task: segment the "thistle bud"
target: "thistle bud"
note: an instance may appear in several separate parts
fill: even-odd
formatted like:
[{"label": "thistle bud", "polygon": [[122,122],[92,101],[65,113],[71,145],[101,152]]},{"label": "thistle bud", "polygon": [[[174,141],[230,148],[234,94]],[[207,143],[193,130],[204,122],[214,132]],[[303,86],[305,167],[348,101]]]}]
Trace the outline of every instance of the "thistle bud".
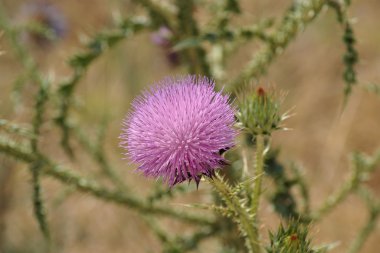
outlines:
[{"label": "thistle bud", "polygon": [[295,252],[310,253],[317,252],[312,248],[311,244],[311,240],[309,238],[308,233],[309,227],[303,224],[298,221],[291,221],[289,225],[285,227],[282,225],[280,225],[276,233],[270,233],[270,245],[266,249],[268,253],[287,252]]},{"label": "thistle bud", "polygon": [[237,115],[239,122],[240,127],[241,127],[254,136],[259,135],[269,135],[275,130],[281,129],[281,122],[288,116],[285,114],[281,116],[280,110],[280,106],[282,101],[280,97],[272,90],[268,90],[262,87],[258,87],[253,90],[241,95],[238,99],[240,109]]}]

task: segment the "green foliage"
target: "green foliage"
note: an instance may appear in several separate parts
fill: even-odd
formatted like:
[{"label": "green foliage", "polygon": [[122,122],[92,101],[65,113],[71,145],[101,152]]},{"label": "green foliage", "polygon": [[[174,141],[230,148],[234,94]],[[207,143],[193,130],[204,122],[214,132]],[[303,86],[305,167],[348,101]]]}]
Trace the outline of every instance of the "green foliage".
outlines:
[{"label": "green foliage", "polygon": [[353,30],[352,25],[347,16],[347,8],[351,3],[351,1],[344,1],[344,3],[339,2],[331,0],[326,3],[336,12],[338,22],[341,24],[344,30],[344,33],[342,37],[342,40],[346,47],[346,52],[343,57],[343,61],[345,68],[343,75],[343,80],[345,81],[346,85],[344,89],[344,98],[346,103],[349,96],[352,92],[353,85],[357,82],[356,73],[354,68],[358,61],[358,53],[354,46],[356,41]]},{"label": "green foliage", "polygon": [[365,87],[368,91],[378,95],[380,95],[380,85],[372,83],[373,84],[369,84]]},{"label": "green foliage", "polygon": [[[288,220],[292,220],[296,219],[300,221],[307,221],[306,217],[309,215],[309,189],[298,167],[294,164],[290,165],[291,175],[289,176],[287,172],[289,169],[279,161],[278,157],[279,153],[279,149],[273,150],[266,156],[266,162],[265,173],[274,181],[274,189],[273,193],[269,195],[269,199],[272,204],[274,209],[279,215]],[[303,199],[298,200],[294,195],[294,191],[296,187]],[[300,211],[300,203],[303,207]]]},{"label": "green foliage", "polygon": [[188,190],[182,185],[178,185],[177,187],[173,188],[167,188],[161,184],[163,183],[161,182],[157,182],[153,191],[152,194],[147,197],[148,201],[152,203],[152,204],[159,201],[164,199],[168,199],[172,198],[176,195],[178,195],[182,193],[184,193]]},{"label": "green foliage", "polygon": [[346,83],[346,86],[344,92],[346,97],[350,95],[352,91],[352,85],[356,83],[357,82],[356,77],[356,75],[354,67],[358,60],[358,54],[355,48],[354,49],[355,39],[353,32],[353,30],[349,24],[347,22],[345,29],[343,37],[343,40],[346,46],[346,50],[347,50],[343,58],[344,63],[346,67],[345,71],[344,72],[343,77]]},{"label": "green foliage", "polygon": [[45,210],[41,194],[40,175],[40,166],[37,161],[36,163],[31,164],[32,179],[33,189],[33,198],[34,210],[36,218],[39,224],[41,230],[43,234],[47,240],[50,240],[50,234],[47,223],[46,218]]},{"label": "green foliage", "polygon": [[9,121],[4,119],[0,119],[0,130],[5,131],[3,132],[11,133],[26,137],[30,139],[37,137],[33,134],[32,129],[31,128],[27,126],[22,126]]},{"label": "green foliage", "polygon": [[298,34],[305,26],[316,18],[326,3],[326,0],[311,0],[309,1],[301,0],[299,1],[295,1],[293,5],[289,8],[280,24],[276,29],[266,44],[258,51],[257,51],[252,59],[235,79],[230,82],[229,91],[235,91],[241,89],[246,83],[252,79],[257,79],[261,75],[266,72],[266,70],[275,57],[281,54],[290,42],[291,40],[295,38]]},{"label": "green foliage", "polygon": [[220,196],[223,200],[226,207],[224,208],[214,208],[214,211],[221,211],[220,214],[232,219],[238,226],[242,235],[245,239],[246,246],[250,252],[258,252],[260,249],[258,238],[257,230],[255,227],[254,217],[256,214],[252,208],[247,205],[247,198],[245,197],[239,198],[239,196],[247,183],[248,182],[242,182],[234,186],[229,185],[226,181],[217,174],[214,179],[210,179],[209,181],[214,187],[216,191]]},{"label": "green foliage", "polygon": [[[72,72],[67,78],[58,81],[57,85],[44,74],[27,48],[21,41],[20,32],[24,29],[31,29],[49,38],[51,34],[43,27],[31,25],[27,27],[14,27],[7,18],[2,4],[0,4],[0,28],[9,42],[13,53],[21,63],[23,70],[13,84],[13,97],[16,104],[23,103],[22,91],[28,81],[34,85],[32,116],[30,122],[21,123],[0,118],[0,153],[29,165],[32,181],[32,198],[36,220],[46,239],[54,238],[54,231],[49,230],[43,187],[41,183],[44,177],[51,177],[69,187],[70,192],[82,192],[99,199],[135,210],[162,244],[162,251],[168,253],[195,251],[201,242],[212,237],[219,238],[220,252],[251,252],[258,253],[263,251],[261,223],[259,219],[260,199],[266,194],[276,213],[286,222],[286,226],[280,225],[277,231],[270,234],[270,244],[266,248],[267,253],[309,253],[324,252],[331,248],[312,249],[307,224],[316,224],[351,194],[356,194],[365,203],[368,213],[368,218],[349,248],[349,253],[356,253],[360,251],[370,234],[374,231],[380,215],[380,201],[364,183],[380,164],[380,151],[371,156],[357,152],[352,155],[350,176],[318,207],[310,209],[309,188],[298,166],[294,164],[286,166],[279,160],[277,153],[270,150],[270,138],[273,131],[283,128],[282,122],[289,115],[280,113],[281,100],[276,94],[261,88],[254,91],[247,89],[246,83],[253,79],[257,79],[267,71],[271,64],[306,27],[318,16],[325,5],[333,9],[343,30],[343,41],[346,51],[343,57],[344,70],[343,79],[346,85],[343,91],[346,101],[357,81],[356,65],[358,61],[358,54],[355,48],[356,37],[347,13],[351,1],[301,0],[293,1],[279,22],[275,23],[273,18],[265,18],[255,23],[242,26],[236,26],[233,18],[245,12],[239,0],[208,1],[176,0],[164,5],[160,1],[134,0],[142,9],[141,16],[132,16],[119,20],[103,31],[93,35],[84,43],[83,48],[68,59],[67,63]],[[209,181],[217,196],[212,203],[188,205],[204,209],[206,214],[178,210],[167,203],[173,198],[184,194],[190,190],[183,185],[170,190],[157,184],[146,198],[136,195],[120,176],[117,169],[107,155],[104,146],[107,124],[100,124],[95,135],[89,134],[84,126],[76,122],[70,112],[74,105],[74,96],[86,72],[106,51],[111,50],[119,43],[140,33],[149,32],[165,26],[173,33],[172,43],[176,46],[169,49],[179,53],[187,72],[201,74],[219,80],[227,80],[225,89],[238,99],[238,125],[245,130],[244,136],[248,141],[227,154],[233,163],[223,177],[218,174]],[[76,150],[83,150],[98,168],[101,176],[96,173],[87,175],[68,165],[62,165],[61,160],[39,147],[41,140],[46,137],[41,129],[44,125],[54,128],[54,123],[57,129],[61,131],[60,146],[69,158],[74,158],[74,141]],[[250,42],[255,40],[262,45],[234,78],[226,77],[226,66],[234,52],[244,42]],[[194,226],[194,230],[190,233],[173,235],[168,229],[161,228],[160,219],[162,215]],[[210,20],[205,24],[201,23],[194,11],[197,7],[210,11]],[[269,178],[273,183],[273,188],[263,190],[262,183]],[[380,93],[378,85],[372,85],[367,88],[374,93]],[[70,162],[75,164],[84,157],[78,156]],[[240,245],[243,239],[247,248]],[[235,231],[241,232],[237,237]],[[109,180],[104,183],[103,177]]]},{"label": "green foliage", "polygon": [[228,27],[223,27],[223,29],[219,30],[212,29],[211,31],[207,31],[197,37],[192,37],[181,41],[172,49],[178,51],[193,47],[197,47],[201,46],[203,42],[208,42],[212,44],[216,44],[224,42],[229,42],[233,44],[237,41],[242,40],[246,40],[259,39],[265,42],[271,39],[265,31],[265,30],[269,28],[273,23],[271,19],[266,19],[259,23],[244,27],[232,29]]},{"label": "green foliage", "polygon": [[85,46],[86,50],[71,57],[68,62],[73,71],[72,76],[60,83],[58,91],[59,101],[59,112],[55,119],[55,121],[62,131],[61,144],[63,148],[70,157],[73,157],[74,155],[71,145],[69,144],[70,132],[70,125],[68,121],[68,116],[70,107],[72,104],[72,97],[76,87],[91,63],[97,58],[106,50],[114,46],[123,39],[129,37],[142,30],[150,27],[151,23],[145,18],[138,17],[125,20],[117,24],[115,28],[95,35]]}]

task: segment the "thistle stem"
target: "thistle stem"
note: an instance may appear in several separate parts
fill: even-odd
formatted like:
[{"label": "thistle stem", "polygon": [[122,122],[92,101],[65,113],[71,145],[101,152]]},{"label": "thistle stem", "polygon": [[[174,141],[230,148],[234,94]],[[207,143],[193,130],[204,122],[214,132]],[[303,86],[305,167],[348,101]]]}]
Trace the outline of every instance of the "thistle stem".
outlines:
[{"label": "thistle stem", "polygon": [[356,237],[351,244],[347,252],[350,253],[357,253],[361,250],[368,238],[371,234],[376,228],[377,223],[380,216],[380,201],[368,188],[362,186],[362,187],[358,188],[357,192],[360,197],[365,201],[368,209],[369,215],[367,221],[360,230]]},{"label": "thistle stem", "polygon": [[224,201],[226,205],[226,209],[232,212],[236,217],[235,222],[238,221],[238,226],[242,233],[245,237],[245,244],[247,248],[249,253],[258,253],[262,250],[260,250],[259,242],[257,241],[258,235],[254,225],[253,227],[251,217],[249,210],[244,208],[236,195],[235,196],[233,190],[218,174],[213,178],[208,181],[213,185],[215,189]]},{"label": "thistle stem", "polygon": [[252,212],[255,216],[254,217],[254,224],[255,234],[256,236],[255,241],[257,242],[256,247],[256,249],[254,249],[254,252],[260,252],[260,244],[258,228],[258,214],[257,216],[258,211],[261,193],[262,175],[263,177],[264,167],[264,147],[265,149],[264,141],[264,137],[261,135],[257,135],[256,138],[256,155],[255,174],[256,180],[254,185],[252,199],[251,208]]},{"label": "thistle stem", "polygon": [[311,219],[314,221],[320,220],[320,219],[332,210],[339,204],[345,200],[349,194],[350,194],[355,190],[356,190],[359,185],[361,176],[362,176],[362,172],[358,166],[354,166],[352,173],[348,180],[343,183],[343,184],[336,192],[331,194],[322,205],[318,210],[311,214]]},{"label": "thistle stem", "polygon": [[258,213],[257,212],[259,205],[259,203],[261,192],[262,177],[264,170],[264,139],[262,135],[257,135],[256,140],[256,152],[255,177],[257,177],[257,179],[254,186],[252,200],[252,209],[254,213]]},{"label": "thistle stem", "polygon": [[181,220],[192,224],[207,225],[212,225],[216,222],[208,217],[198,216],[183,212],[180,212],[170,207],[158,206],[153,205],[141,199],[134,196],[129,193],[118,190],[111,190],[94,180],[78,174],[74,170],[66,168],[55,163],[43,155],[36,156],[31,149],[15,142],[12,140],[2,136],[0,136],[0,153],[4,153],[27,163],[40,162],[41,164],[41,173],[54,178],[66,185],[73,186],[80,191],[86,193],[103,200],[126,206],[132,209],[138,210],[141,213],[153,214],[167,216]]},{"label": "thistle stem", "polygon": [[348,251],[348,253],[356,253],[360,251],[370,235],[376,227],[376,223],[380,213],[380,209],[376,209],[374,210],[370,210],[370,215],[367,222],[366,223],[361,229],[358,234],[357,237],[352,243]]}]

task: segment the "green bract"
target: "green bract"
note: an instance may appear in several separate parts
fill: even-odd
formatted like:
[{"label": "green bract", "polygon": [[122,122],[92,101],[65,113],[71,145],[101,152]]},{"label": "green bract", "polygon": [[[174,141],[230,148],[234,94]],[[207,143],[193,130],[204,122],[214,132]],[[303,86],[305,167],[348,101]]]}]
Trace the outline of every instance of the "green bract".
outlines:
[{"label": "green bract", "polygon": [[265,91],[261,86],[254,91],[248,92],[248,94],[243,94],[238,100],[240,109],[237,115],[240,127],[247,131],[254,136],[259,135],[269,135],[275,130],[281,129],[280,123],[288,116],[280,114],[280,109],[281,101],[272,93],[274,92],[269,93]]},{"label": "green bract", "polygon": [[310,244],[310,240],[308,237],[308,227],[295,221],[292,221],[289,226],[285,227],[282,225],[280,225],[276,233],[270,233],[270,246],[266,248],[268,253],[315,253],[319,252],[312,249]]}]

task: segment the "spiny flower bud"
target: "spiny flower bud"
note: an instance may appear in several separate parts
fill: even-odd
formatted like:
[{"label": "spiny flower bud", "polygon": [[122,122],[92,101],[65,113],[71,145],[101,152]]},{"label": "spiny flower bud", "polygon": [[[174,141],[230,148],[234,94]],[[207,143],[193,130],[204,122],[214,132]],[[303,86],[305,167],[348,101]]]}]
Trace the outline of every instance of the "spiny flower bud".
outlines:
[{"label": "spiny flower bud", "polygon": [[276,233],[270,233],[269,238],[270,236],[270,246],[266,248],[268,253],[276,253],[280,252],[289,253],[312,253],[317,252],[311,246],[311,242],[308,236],[308,227],[302,224],[298,221],[295,220],[290,222],[290,223],[286,228],[281,224],[278,229]]},{"label": "spiny flower bud", "polygon": [[239,121],[239,126],[246,130],[253,135],[269,135],[275,130],[281,129],[281,122],[288,116],[285,114],[281,116],[280,111],[281,100],[272,90],[268,91],[261,87],[257,87],[256,89],[247,93],[242,94],[238,99],[240,111],[236,114]]}]

